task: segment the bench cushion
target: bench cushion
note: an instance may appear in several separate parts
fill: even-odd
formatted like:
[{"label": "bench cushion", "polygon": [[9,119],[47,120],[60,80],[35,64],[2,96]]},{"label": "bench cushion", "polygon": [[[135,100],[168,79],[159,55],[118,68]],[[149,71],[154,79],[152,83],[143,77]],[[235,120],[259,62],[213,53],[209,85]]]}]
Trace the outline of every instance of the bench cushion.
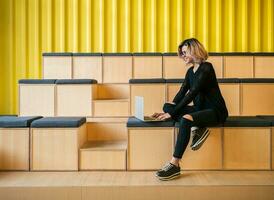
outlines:
[{"label": "bench cushion", "polygon": [[133,56],[162,56],[162,53],[156,52],[149,52],[145,53],[133,53]]},{"label": "bench cushion", "polygon": [[217,80],[219,84],[220,83],[240,83],[240,79],[236,78],[221,78]]},{"label": "bench cushion", "polygon": [[73,56],[102,56],[102,53],[73,53]]},{"label": "bench cushion", "polygon": [[55,84],[56,80],[57,79],[21,79],[20,81],[19,79],[19,84]]},{"label": "bench cushion", "polygon": [[244,83],[274,83],[274,78],[244,78],[239,80],[241,81],[239,82]]},{"label": "bench cushion", "polygon": [[183,83],[184,81],[184,79],[166,79],[166,83]]},{"label": "bench cushion", "polygon": [[144,122],[134,117],[129,117],[127,123],[127,127],[145,127],[143,128],[148,127],[174,127],[174,121],[170,120],[171,121],[166,121],[158,122],[160,121],[150,122]]},{"label": "bench cushion", "polygon": [[153,79],[130,79],[129,82],[131,84],[142,84],[157,83],[166,83],[166,80],[161,78],[155,78]]},{"label": "bench cushion", "polygon": [[225,123],[224,122],[224,127],[266,127],[271,126],[271,122],[268,120],[261,118],[253,116],[231,116],[233,117],[228,117]]},{"label": "bench cushion", "polygon": [[10,116],[0,116],[0,127],[5,128],[23,128],[30,127],[31,123],[35,120],[42,118],[41,116],[24,117]]},{"label": "bench cushion", "polygon": [[31,125],[32,128],[57,128],[74,127],[79,127],[86,122],[86,118],[84,117],[46,117],[41,119],[40,119],[33,122]]},{"label": "bench cushion", "polygon": [[274,126],[274,115],[257,115],[258,118],[261,118],[271,122],[272,126]]},{"label": "bench cushion", "polygon": [[49,53],[44,53],[41,55],[46,56],[70,56],[74,55],[70,52],[65,52],[67,53],[63,52],[57,52],[51,53],[53,52],[47,52]]},{"label": "bench cushion", "polygon": [[96,84],[97,82],[97,80],[93,79],[58,79],[56,82],[56,84]]},{"label": "bench cushion", "polygon": [[103,56],[132,56],[132,54],[130,53],[103,53]]}]

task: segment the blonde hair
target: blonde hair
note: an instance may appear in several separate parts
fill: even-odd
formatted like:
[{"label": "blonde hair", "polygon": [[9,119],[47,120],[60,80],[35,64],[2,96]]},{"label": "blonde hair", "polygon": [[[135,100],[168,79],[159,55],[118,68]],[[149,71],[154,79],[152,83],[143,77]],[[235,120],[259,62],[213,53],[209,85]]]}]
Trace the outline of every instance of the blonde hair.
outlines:
[{"label": "blonde hair", "polygon": [[208,53],[205,49],[203,45],[196,39],[194,38],[189,38],[191,39],[187,39],[180,43],[180,45],[178,47],[178,55],[181,56],[182,56],[182,48],[183,46],[187,46],[190,54],[192,56],[197,60],[200,62],[204,62],[206,61],[208,57]]}]

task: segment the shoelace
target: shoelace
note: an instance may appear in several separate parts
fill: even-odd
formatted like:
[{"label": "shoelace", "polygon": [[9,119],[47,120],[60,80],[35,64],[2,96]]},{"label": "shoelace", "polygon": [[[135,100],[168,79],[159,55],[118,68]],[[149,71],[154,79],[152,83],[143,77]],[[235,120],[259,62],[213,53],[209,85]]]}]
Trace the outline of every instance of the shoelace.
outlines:
[{"label": "shoelace", "polygon": [[163,171],[167,171],[173,167],[169,162],[168,164],[163,167]]}]

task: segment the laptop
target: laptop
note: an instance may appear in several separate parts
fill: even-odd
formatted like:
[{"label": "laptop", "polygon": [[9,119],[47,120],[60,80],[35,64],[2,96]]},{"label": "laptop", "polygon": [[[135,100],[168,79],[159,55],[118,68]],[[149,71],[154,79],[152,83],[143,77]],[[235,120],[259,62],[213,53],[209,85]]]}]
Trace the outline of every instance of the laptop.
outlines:
[{"label": "laptop", "polygon": [[160,121],[164,121],[165,120],[161,120],[154,117],[148,116],[144,116],[144,97],[140,96],[135,96],[135,117],[140,120],[146,122]]}]

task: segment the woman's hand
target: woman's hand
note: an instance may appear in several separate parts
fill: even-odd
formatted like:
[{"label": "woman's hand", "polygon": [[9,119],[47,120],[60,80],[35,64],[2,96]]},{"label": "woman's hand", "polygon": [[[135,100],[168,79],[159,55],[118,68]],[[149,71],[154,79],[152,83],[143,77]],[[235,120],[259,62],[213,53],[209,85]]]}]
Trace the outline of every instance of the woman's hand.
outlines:
[{"label": "woman's hand", "polygon": [[151,116],[157,118],[162,115],[166,113],[155,113]]},{"label": "woman's hand", "polygon": [[170,118],[171,118],[170,114],[168,113],[162,113],[161,115],[156,118],[162,120],[166,120]]}]

